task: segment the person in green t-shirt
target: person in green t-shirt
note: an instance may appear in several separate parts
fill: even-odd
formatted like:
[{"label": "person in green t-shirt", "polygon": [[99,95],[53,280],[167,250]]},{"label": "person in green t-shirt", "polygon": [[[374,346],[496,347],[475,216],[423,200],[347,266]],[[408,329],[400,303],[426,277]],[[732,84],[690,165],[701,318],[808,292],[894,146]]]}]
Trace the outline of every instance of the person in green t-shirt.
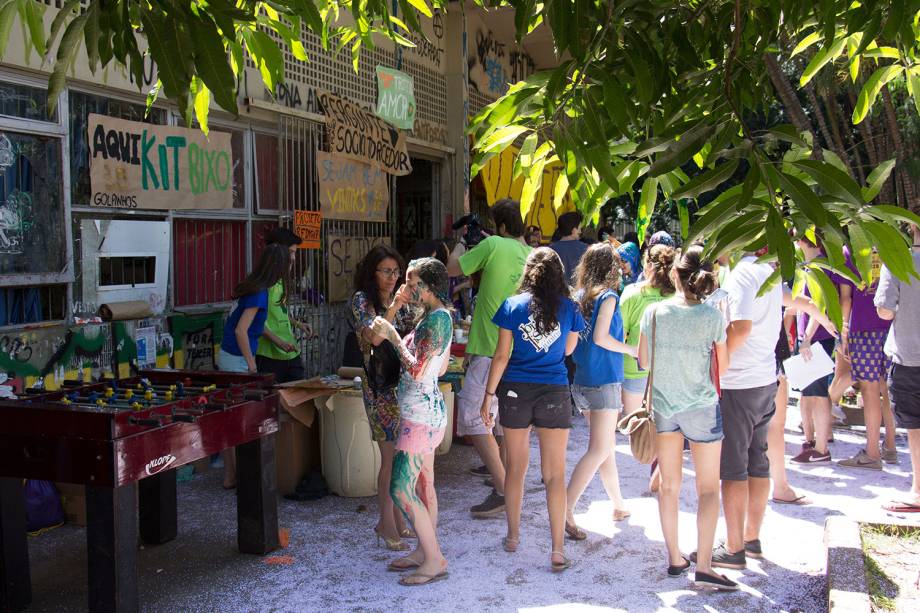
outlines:
[{"label": "person in green t-shirt", "polygon": [[[305,378],[305,368],[300,353],[300,347],[293,330],[295,326],[302,330],[309,339],[312,335],[312,330],[309,325],[292,319],[287,308],[287,287],[286,280],[282,279],[269,288],[267,317],[263,333],[259,340],[256,358],[258,372],[266,374],[275,374],[277,384]],[[292,268],[295,261],[298,246],[302,239],[289,229],[280,227],[271,231],[267,238],[267,244],[278,244],[288,249],[290,253],[290,261]]]},{"label": "person in green t-shirt", "polygon": [[[640,334],[640,324],[644,313],[649,306],[661,301],[675,293],[675,288],[670,276],[676,253],[675,249],[662,243],[650,248],[646,253],[642,281],[626,287],[621,297],[620,308],[622,316],[626,343],[633,346],[638,346]],[[624,355],[623,414],[628,415],[640,409],[647,381],[647,371],[640,370],[636,360],[628,355]]]},{"label": "person in green t-shirt", "polygon": [[[523,273],[525,263],[531,248],[523,240],[525,228],[518,200],[503,199],[496,202],[490,210],[498,235],[487,237],[468,251],[461,239],[448,259],[448,271],[451,276],[470,276],[477,272],[481,273],[466,353],[468,362],[463,386],[457,397],[457,432],[459,436],[469,436],[493,480],[494,489],[485,502],[470,509],[474,517],[491,517],[504,512],[504,489],[505,471],[492,429],[484,424],[480,412],[486,392],[485,385],[498,340],[498,328],[491,320],[505,300],[515,293]],[[492,396],[492,415],[496,415],[498,408],[497,399]]]}]

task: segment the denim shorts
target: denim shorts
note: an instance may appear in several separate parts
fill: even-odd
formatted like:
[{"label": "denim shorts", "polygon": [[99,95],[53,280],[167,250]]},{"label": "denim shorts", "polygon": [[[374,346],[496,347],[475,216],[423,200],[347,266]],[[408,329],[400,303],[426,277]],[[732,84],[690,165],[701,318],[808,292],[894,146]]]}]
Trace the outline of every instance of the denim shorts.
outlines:
[{"label": "denim shorts", "polygon": [[618,411],[622,409],[621,383],[612,383],[599,386],[583,386],[575,384],[571,386],[571,391],[575,406],[579,411],[596,410],[611,410]]},{"label": "denim shorts", "polygon": [[724,439],[720,406],[716,404],[705,408],[677,413],[666,418],[656,411],[654,416],[657,433],[665,433],[680,432],[688,440],[694,443],[711,443]]},{"label": "denim shorts", "polygon": [[627,378],[623,380],[622,387],[623,391],[637,395],[643,395],[645,392],[648,379],[646,375],[645,377],[634,379]]},{"label": "denim shorts", "polygon": [[218,354],[217,363],[218,370],[229,372],[244,373],[248,373],[249,367],[245,358],[241,355],[233,355],[221,348]]}]

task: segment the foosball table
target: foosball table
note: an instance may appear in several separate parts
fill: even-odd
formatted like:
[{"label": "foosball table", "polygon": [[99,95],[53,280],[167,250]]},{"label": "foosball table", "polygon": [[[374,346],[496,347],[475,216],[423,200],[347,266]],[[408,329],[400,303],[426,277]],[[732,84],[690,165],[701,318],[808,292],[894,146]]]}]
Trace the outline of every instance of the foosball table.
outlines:
[{"label": "foosball table", "polygon": [[37,479],[85,485],[86,493],[89,607],[90,611],[133,611],[138,609],[137,570],[138,535],[147,544],[162,544],[177,537],[176,468],[226,449],[236,448],[238,541],[239,551],[261,555],[279,547],[275,475],[274,436],[278,429],[278,395],[272,391],[273,377],[220,372],[148,371],[128,379],[69,385],[58,391],[30,393],[14,401],[0,402],[0,592],[0,611],[20,610],[32,602],[22,478]]}]

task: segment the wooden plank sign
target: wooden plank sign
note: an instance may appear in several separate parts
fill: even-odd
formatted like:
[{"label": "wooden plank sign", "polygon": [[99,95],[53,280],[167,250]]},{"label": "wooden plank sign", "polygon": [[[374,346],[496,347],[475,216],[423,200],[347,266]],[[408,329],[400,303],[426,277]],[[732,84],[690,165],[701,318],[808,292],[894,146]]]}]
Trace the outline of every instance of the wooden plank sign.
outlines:
[{"label": "wooden plank sign", "polygon": [[391,175],[402,176],[411,173],[412,169],[406,143],[406,134],[355,103],[325,91],[317,90],[317,96],[326,119],[326,128],[331,153],[374,165]]},{"label": "wooden plank sign", "polygon": [[327,261],[329,302],[339,302],[349,300],[354,290],[354,274],[358,265],[370,249],[381,244],[390,245],[390,237],[342,236],[333,236],[327,235]]},{"label": "wooden plank sign", "polygon": [[387,212],[390,198],[388,177],[382,170],[374,166],[317,150],[316,154],[319,185],[320,206],[323,218],[377,222],[387,222]]},{"label": "wooden plank sign", "polygon": [[199,130],[129,121],[91,113],[88,118],[88,139],[90,156],[91,206],[108,208],[176,210],[229,209],[233,207],[233,164],[230,134],[212,130],[207,137]]},{"label": "wooden plank sign", "polygon": [[322,218],[322,212],[314,211],[294,210],[294,219],[293,230],[302,240],[298,247],[304,249],[320,249],[320,234]]}]

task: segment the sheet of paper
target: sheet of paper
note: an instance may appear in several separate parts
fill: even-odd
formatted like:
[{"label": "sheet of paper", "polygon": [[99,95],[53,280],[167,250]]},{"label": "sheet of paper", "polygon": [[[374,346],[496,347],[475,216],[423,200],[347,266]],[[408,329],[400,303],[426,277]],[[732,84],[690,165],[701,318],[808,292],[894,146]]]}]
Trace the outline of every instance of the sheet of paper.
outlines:
[{"label": "sheet of paper", "polygon": [[813,359],[807,361],[800,355],[796,355],[783,362],[786,376],[791,389],[801,390],[820,378],[825,377],[834,372],[834,362],[821,345],[817,343],[811,346]]}]

